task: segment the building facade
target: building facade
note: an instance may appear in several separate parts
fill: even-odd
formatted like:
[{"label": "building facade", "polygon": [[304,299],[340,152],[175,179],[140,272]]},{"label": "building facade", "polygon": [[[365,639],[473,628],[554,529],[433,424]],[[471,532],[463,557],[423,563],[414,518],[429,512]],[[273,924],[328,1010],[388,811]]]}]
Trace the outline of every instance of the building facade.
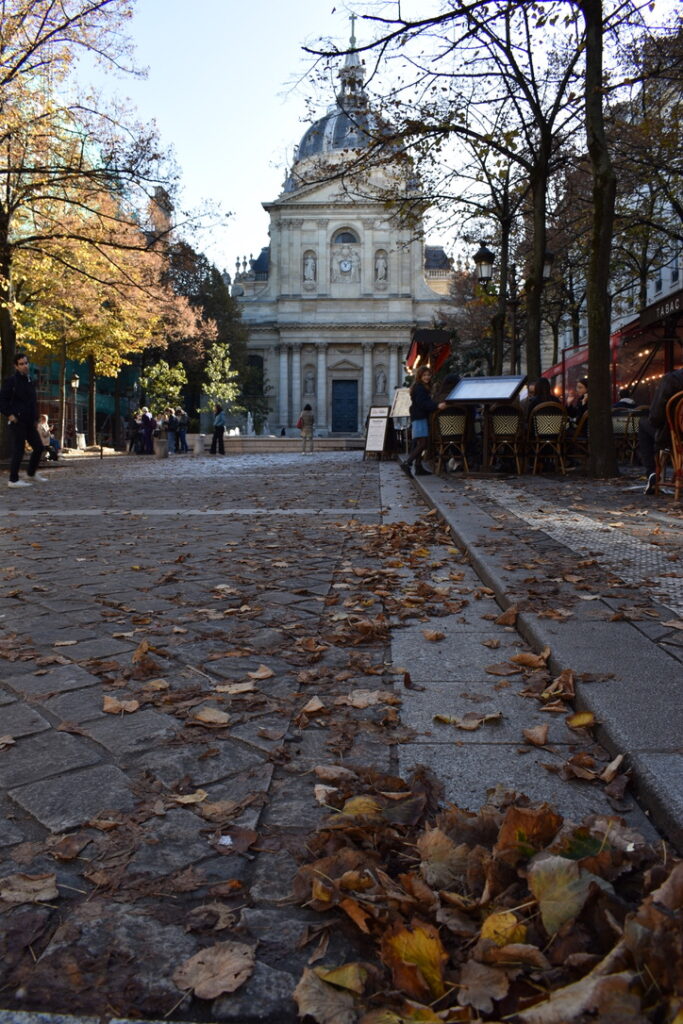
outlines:
[{"label": "building facade", "polygon": [[390,405],[395,388],[401,385],[413,327],[430,327],[447,292],[451,265],[439,246],[425,247],[415,230],[399,227],[379,197],[392,187],[406,189],[405,177],[389,162],[369,172],[367,183],[351,182],[341,172],[370,142],[375,126],[363,85],[363,68],[356,54],[351,53],[340,73],[341,87],[333,107],[304,133],[280,197],[263,205],[270,217],[270,243],[255,260],[239,262],[232,286],[249,333],[249,360],[261,362],[271,398],[270,430],[294,427],[304,404],[312,405],[318,434],[355,434],[363,430],[370,405]]}]

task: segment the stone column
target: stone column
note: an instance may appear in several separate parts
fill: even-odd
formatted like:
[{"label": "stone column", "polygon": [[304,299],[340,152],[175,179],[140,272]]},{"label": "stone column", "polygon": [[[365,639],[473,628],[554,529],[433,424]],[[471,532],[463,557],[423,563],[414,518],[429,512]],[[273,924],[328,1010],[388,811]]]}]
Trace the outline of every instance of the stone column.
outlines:
[{"label": "stone column", "polygon": [[362,272],[362,292],[368,293],[372,292],[374,287],[375,267],[375,252],[374,229],[375,222],[374,218],[364,218],[362,222],[364,230],[363,243],[364,258]]},{"label": "stone column", "polygon": [[317,411],[316,422],[319,429],[327,429],[328,426],[327,421],[328,416],[327,409],[327,344],[318,342],[317,351]]},{"label": "stone column", "polygon": [[289,426],[289,403],[288,399],[289,391],[288,350],[286,344],[280,344],[279,349],[279,390],[278,399],[280,424],[285,428]]},{"label": "stone column", "polygon": [[301,342],[292,343],[292,363],[291,372],[292,394],[292,404],[293,416],[297,416],[302,407],[301,402],[302,398],[301,377]]},{"label": "stone column", "polygon": [[388,341],[388,379],[387,388],[390,404],[393,400],[394,392],[399,382],[398,367],[398,357],[400,350],[398,343]]},{"label": "stone column", "polygon": [[371,343],[363,343],[363,384],[362,389],[363,393],[360,424],[362,430],[372,402],[372,397],[374,389],[374,383],[372,373],[372,351],[373,347]]}]

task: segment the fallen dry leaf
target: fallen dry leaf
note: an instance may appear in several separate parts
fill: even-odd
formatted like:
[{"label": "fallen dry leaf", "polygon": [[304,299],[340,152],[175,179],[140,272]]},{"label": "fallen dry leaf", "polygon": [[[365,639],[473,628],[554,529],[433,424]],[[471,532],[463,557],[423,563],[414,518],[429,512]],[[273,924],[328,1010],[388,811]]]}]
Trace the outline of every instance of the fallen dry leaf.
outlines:
[{"label": "fallen dry leaf", "polygon": [[133,699],[129,700],[120,700],[112,696],[105,695],[103,698],[103,712],[110,714],[114,714],[133,713],[139,709],[140,705],[138,701]]},{"label": "fallen dry leaf", "polygon": [[226,941],[200,951],[177,968],[171,977],[180,990],[193,990],[196,997],[204,999],[216,999],[220,994],[233,992],[245,982],[253,971],[255,960],[255,948],[240,942]]},{"label": "fallen dry leaf", "polygon": [[12,904],[48,902],[58,898],[59,894],[56,883],[56,875],[52,873],[33,875],[19,873],[6,876],[0,880],[0,900]]},{"label": "fallen dry leaf", "polygon": [[469,731],[475,731],[485,724],[492,722],[501,720],[503,716],[498,712],[481,715],[475,712],[468,712],[462,716],[450,716],[439,714],[433,716],[433,721],[444,724],[451,724],[462,730]]},{"label": "fallen dry leaf", "polygon": [[549,725],[539,725],[525,730],[523,730],[523,736],[528,742],[536,746],[543,746],[546,744],[549,730]]},{"label": "fallen dry leaf", "polygon": [[508,608],[508,609],[495,619],[495,623],[499,625],[510,626],[515,626],[516,624],[518,613],[518,607],[514,605]]},{"label": "fallen dry leaf", "polygon": [[5,749],[11,746],[15,745],[16,741],[11,735],[2,735],[0,738],[0,750]]},{"label": "fallen dry leaf", "polygon": [[230,721],[230,716],[228,713],[218,709],[209,707],[205,707],[199,709],[187,722],[188,725],[215,726],[219,727],[227,725]]},{"label": "fallen dry leaf", "polygon": [[354,997],[350,992],[339,989],[325,982],[310,968],[305,968],[301,977],[293,993],[293,997],[297,1004],[299,1018],[309,1016],[319,1024],[356,1024],[358,1019],[355,1009]]},{"label": "fallen dry leaf", "polygon": [[445,639],[445,633],[435,630],[427,629],[429,630],[422,630],[422,633],[426,640],[433,642],[438,642]]},{"label": "fallen dry leaf", "polygon": [[271,678],[275,675],[274,671],[262,663],[257,670],[247,673],[248,677],[253,680],[263,680]]},{"label": "fallen dry leaf", "polygon": [[574,729],[586,728],[594,726],[596,724],[594,715],[590,712],[578,712],[567,717],[566,724],[569,728]]}]

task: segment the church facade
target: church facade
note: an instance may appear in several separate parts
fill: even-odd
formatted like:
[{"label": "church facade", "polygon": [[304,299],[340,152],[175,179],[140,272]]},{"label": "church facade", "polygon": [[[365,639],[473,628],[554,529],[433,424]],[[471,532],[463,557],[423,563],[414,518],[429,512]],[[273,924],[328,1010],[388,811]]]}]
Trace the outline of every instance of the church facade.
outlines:
[{"label": "church facade", "polygon": [[[249,333],[248,349],[250,361],[261,364],[271,397],[270,429],[293,428],[305,404],[314,410],[316,434],[323,435],[361,433],[371,405],[390,405],[395,388],[401,385],[413,328],[431,326],[449,288],[450,263],[440,246],[425,246],[413,231],[400,227],[372,192],[329,172],[340,169],[369,142],[372,120],[363,86],[363,68],[355,54],[350,54],[340,72],[341,88],[335,104],[303,136],[281,196],[264,206],[270,217],[270,243],[254,261],[239,263],[232,286]],[[387,168],[371,172],[384,188],[392,183]]]}]

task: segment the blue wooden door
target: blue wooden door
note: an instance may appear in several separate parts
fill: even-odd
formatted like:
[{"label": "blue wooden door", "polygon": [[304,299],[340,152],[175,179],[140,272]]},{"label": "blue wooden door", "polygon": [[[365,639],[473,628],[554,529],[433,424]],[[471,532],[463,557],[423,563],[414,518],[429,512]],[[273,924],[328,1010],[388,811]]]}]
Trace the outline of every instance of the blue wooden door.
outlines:
[{"label": "blue wooden door", "polygon": [[331,430],[335,433],[356,433],[358,429],[358,382],[354,380],[332,380],[332,417]]}]

